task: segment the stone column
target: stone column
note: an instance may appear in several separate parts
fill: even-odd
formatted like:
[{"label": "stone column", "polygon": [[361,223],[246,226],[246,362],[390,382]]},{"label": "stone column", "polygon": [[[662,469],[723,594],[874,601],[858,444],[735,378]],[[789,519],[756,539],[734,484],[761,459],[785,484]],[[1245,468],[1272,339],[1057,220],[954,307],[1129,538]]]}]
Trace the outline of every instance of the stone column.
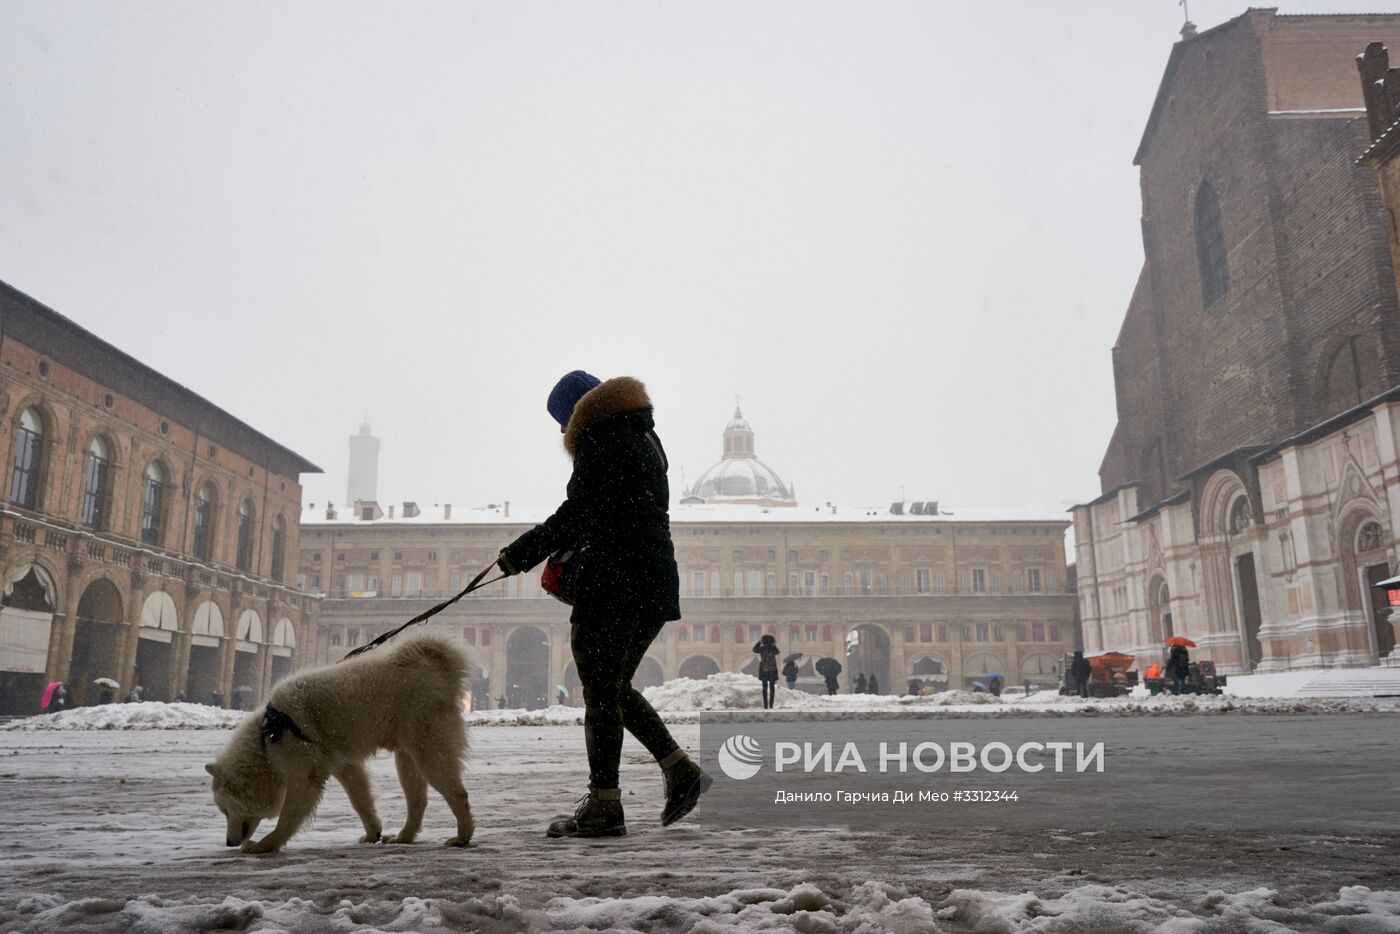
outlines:
[{"label": "stone column", "polygon": [[[73,643],[76,627],[76,608],[79,598],[75,595],[64,602],[67,612],[54,615],[50,637],[50,648],[46,668],[46,681],[62,680],[67,681],[70,675],[70,665]],[[70,686],[70,695],[74,687]],[[76,698],[71,699],[76,703]]]},{"label": "stone column", "polygon": [[172,642],[170,648],[171,667],[168,697],[172,700],[187,688],[191,647],[191,633],[185,629],[172,634]]},{"label": "stone column", "polygon": [[[138,590],[131,593],[127,600],[126,619],[121,635],[117,679],[122,685],[121,692],[124,696],[135,684],[136,657],[139,644],[140,621],[143,598]],[[118,702],[124,698],[118,697]]]}]

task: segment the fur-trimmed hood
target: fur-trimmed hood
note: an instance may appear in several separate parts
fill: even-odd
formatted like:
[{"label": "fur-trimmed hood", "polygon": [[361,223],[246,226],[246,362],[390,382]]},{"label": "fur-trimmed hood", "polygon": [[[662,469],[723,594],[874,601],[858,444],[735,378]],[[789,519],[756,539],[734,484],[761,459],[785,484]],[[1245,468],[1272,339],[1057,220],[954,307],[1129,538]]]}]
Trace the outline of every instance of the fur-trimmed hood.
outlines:
[{"label": "fur-trimmed hood", "polygon": [[621,376],[606,380],[583,395],[576,404],[564,433],[563,444],[570,457],[574,457],[584,433],[599,422],[617,414],[650,408],[652,404],[643,383],[633,377]]}]

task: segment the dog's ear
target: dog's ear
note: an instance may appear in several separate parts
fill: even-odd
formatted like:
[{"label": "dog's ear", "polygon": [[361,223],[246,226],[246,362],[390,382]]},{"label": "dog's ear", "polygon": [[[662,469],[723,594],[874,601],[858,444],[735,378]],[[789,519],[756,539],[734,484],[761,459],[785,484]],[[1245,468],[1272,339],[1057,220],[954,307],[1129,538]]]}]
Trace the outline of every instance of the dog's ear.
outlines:
[{"label": "dog's ear", "polygon": [[221,771],[217,763],[210,762],[205,764],[204,768],[210,775],[216,778],[220,777]]}]

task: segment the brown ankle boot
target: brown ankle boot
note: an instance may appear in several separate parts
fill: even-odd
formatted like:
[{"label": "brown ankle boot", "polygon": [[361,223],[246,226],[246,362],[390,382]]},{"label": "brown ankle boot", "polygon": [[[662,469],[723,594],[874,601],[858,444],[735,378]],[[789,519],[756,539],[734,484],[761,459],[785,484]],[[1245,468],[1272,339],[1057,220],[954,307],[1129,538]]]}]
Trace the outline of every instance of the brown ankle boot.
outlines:
[{"label": "brown ankle boot", "polygon": [[580,801],[573,816],[554,820],[547,828],[546,835],[551,838],[568,837],[579,837],[624,836],[626,832],[624,816],[619,789],[595,789],[590,787],[589,791]]},{"label": "brown ankle boot", "polygon": [[661,817],[663,826],[667,826],[679,820],[694,808],[699,798],[713,783],[713,778],[679,749],[659,762],[665,775],[666,801]]}]

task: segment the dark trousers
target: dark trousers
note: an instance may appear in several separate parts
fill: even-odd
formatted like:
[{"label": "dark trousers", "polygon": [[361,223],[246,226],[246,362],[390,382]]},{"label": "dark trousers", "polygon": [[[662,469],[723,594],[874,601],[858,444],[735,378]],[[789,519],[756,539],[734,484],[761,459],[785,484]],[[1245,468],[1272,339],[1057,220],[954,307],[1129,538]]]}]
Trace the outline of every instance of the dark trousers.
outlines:
[{"label": "dark trousers", "polygon": [[776,680],[761,679],[764,709],[772,708],[775,699],[776,687]]},{"label": "dark trousers", "polygon": [[838,691],[838,683],[836,678],[827,678],[825,681],[828,695],[835,695]]},{"label": "dark trousers", "polygon": [[1178,695],[1189,693],[1190,689],[1188,683],[1188,676],[1174,676],[1173,680],[1174,686],[1174,693]]},{"label": "dark trousers", "polygon": [[1079,696],[1087,698],[1089,695],[1089,678],[1076,678],[1078,688]]},{"label": "dark trousers", "polygon": [[624,728],[643,744],[657,760],[663,759],[679,748],[663,721],[647,701],[631,684],[631,680],[646,650],[664,626],[663,621],[643,622],[633,617],[615,617],[610,619],[599,619],[571,626],[571,649],[582,687],[585,709],[584,725],[590,772],[590,786],[599,790],[619,787],[619,770]]}]

